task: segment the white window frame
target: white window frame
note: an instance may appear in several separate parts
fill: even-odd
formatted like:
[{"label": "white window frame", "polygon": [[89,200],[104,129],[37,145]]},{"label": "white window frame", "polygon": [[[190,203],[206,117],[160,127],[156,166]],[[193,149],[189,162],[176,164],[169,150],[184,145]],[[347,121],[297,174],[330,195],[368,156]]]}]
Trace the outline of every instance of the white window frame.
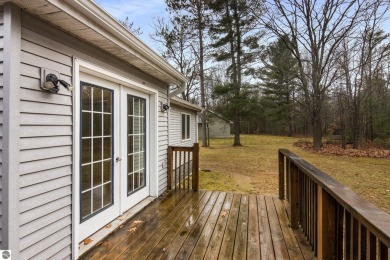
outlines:
[{"label": "white window frame", "polygon": [[[186,141],[191,140],[191,114],[182,112],[181,115],[181,126],[180,124],[181,132],[181,141]],[[185,123],[184,127],[185,137],[183,140],[183,115],[185,115]],[[187,131],[188,130],[188,139],[187,136]],[[187,117],[189,123],[187,123]],[[187,125],[189,128],[190,129],[187,129]]]}]

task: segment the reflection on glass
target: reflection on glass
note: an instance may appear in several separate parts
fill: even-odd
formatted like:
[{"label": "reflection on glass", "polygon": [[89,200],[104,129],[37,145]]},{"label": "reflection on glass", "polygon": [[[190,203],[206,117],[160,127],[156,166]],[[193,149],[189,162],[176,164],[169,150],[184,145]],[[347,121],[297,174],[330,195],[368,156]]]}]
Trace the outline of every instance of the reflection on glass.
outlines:
[{"label": "reflection on glass", "polygon": [[107,137],[103,138],[103,159],[110,159],[112,154],[111,137]]},{"label": "reflection on glass", "polygon": [[134,190],[133,181],[133,174],[129,174],[128,177],[128,190],[132,191]]},{"label": "reflection on glass", "polygon": [[90,164],[88,165],[82,166],[82,185],[82,191],[84,191],[91,188],[91,166]]},{"label": "reflection on glass", "polygon": [[108,184],[103,185],[103,207],[112,203],[112,183],[108,183]]},{"label": "reflection on glass", "polygon": [[109,114],[104,114],[103,117],[104,117],[103,128],[104,128],[103,131],[103,135],[106,136],[111,135],[111,127],[112,129],[111,120],[111,115]]},{"label": "reflection on glass", "polygon": [[103,112],[111,113],[112,108],[111,91],[105,90],[103,90]]},{"label": "reflection on glass", "polygon": [[102,163],[100,162],[93,164],[93,187],[95,187],[101,185],[102,185]]},{"label": "reflection on glass", "polygon": [[81,105],[82,110],[91,111],[92,106],[91,99],[92,94],[91,93],[92,88],[89,86],[84,86],[80,89],[82,89],[82,107]]},{"label": "reflection on glass", "polygon": [[82,145],[82,164],[89,163],[90,163],[92,159],[91,154],[91,139],[83,139],[81,143]]},{"label": "reflection on glass", "polygon": [[102,114],[98,113],[94,113],[93,116],[93,134],[95,137],[102,136]]},{"label": "reflection on glass", "polygon": [[103,183],[105,183],[111,181],[111,170],[112,172],[111,160],[107,160],[109,161],[104,161],[103,164]]},{"label": "reflection on glass", "polygon": [[102,102],[103,102],[102,97],[102,89],[98,88],[93,88],[93,111],[100,112],[102,112],[103,105]]},{"label": "reflection on glass", "polygon": [[102,138],[93,138],[93,161],[98,161],[102,160]]},{"label": "reflection on glass", "polygon": [[82,115],[82,127],[81,125],[82,131],[82,136],[85,137],[90,137],[92,133],[91,130],[91,113],[89,112],[83,112]]},{"label": "reflection on glass", "polygon": [[81,193],[81,216],[84,217],[85,217],[91,214],[91,192],[90,190],[83,193]]},{"label": "reflection on glass", "polygon": [[93,189],[93,211],[96,211],[102,208],[102,186],[100,186],[98,187]]}]

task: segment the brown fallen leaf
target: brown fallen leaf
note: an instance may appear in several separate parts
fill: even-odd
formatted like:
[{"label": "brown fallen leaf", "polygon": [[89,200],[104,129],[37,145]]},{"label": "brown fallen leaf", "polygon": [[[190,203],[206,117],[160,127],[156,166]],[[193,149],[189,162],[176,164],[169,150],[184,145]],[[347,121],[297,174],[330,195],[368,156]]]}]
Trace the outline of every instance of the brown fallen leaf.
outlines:
[{"label": "brown fallen leaf", "polygon": [[128,232],[133,232],[137,230],[137,228],[135,227],[128,229]]},{"label": "brown fallen leaf", "polygon": [[84,245],[86,245],[90,244],[93,240],[90,238],[88,238],[84,240]]},{"label": "brown fallen leaf", "polygon": [[112,224],[109,224],[104,227],[106,228],[111,228]]},{"label": "brown fallen leaf", "polygon": [[136,224],[142,223],[144,221],[136,220],[133,222]]},{"label": "brown fallen leaf", "polygon": [[98,242],[96,246],[100,246],[103,242],[101,241],[99,242]]},{"label": "brown fallen leaf", "polygon": [[228,213],[226,211],[222,211],[221,214],[222,217],[226,216]]}]

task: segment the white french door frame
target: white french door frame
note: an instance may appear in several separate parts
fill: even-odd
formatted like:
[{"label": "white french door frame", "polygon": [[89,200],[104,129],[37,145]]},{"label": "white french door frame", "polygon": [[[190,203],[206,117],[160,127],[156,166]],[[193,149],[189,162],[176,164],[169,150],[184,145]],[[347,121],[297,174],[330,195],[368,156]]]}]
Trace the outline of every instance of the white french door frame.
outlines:
[{"label": "white french door frame", "polygon": [[[80,71],[117,84],[122,88],[130,88],[143,93],[149,95],[149,136],[148,155],[149,161],[148,165],[149,169],[149,196],[158,196],[158,91],[137,82],[131,79],[118,74],[77,58],[73,58],[73,84],[74,88],[73,95],[73,149],[72,200],[72,258],[77,259],[79,255],[78,247],[80,242],[79,234],[80,230],[80,173],[80,108]],[[120,204],[120,211],[118,215],[125,211]],[[117,203],[119,198],[113,198]],[[120,155],[114,154],[114,158]],[[122,194],[121,189],[118,194]],[[113,127],[117,129],[118,125]],[[108,223],[104,223],[103,226]]]}]

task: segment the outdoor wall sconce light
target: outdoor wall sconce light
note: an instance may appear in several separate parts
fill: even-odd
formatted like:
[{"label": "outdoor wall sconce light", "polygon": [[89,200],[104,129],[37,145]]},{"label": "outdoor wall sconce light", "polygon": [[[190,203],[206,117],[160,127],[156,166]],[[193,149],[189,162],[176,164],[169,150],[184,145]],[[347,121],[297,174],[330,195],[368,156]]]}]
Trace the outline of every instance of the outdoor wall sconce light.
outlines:
[{"label": "outdoor wall sconce light", "polygon": [[52,93],[58,93],[60,86],[61,85],[67,89],[68,91],[72,91],[72,88],[70,84],[63,80],[59,79],[58,78],[55,74],[51,73],[47,75],[46,74],[45,80],[42,85],[41,88]]},{"label": "outdoor wall sconce light", "polygon": [[166,103],[167,104],[162,104],[161,102],[161,112],[168,112],[166,111],[170,109],[170,106]]}]

